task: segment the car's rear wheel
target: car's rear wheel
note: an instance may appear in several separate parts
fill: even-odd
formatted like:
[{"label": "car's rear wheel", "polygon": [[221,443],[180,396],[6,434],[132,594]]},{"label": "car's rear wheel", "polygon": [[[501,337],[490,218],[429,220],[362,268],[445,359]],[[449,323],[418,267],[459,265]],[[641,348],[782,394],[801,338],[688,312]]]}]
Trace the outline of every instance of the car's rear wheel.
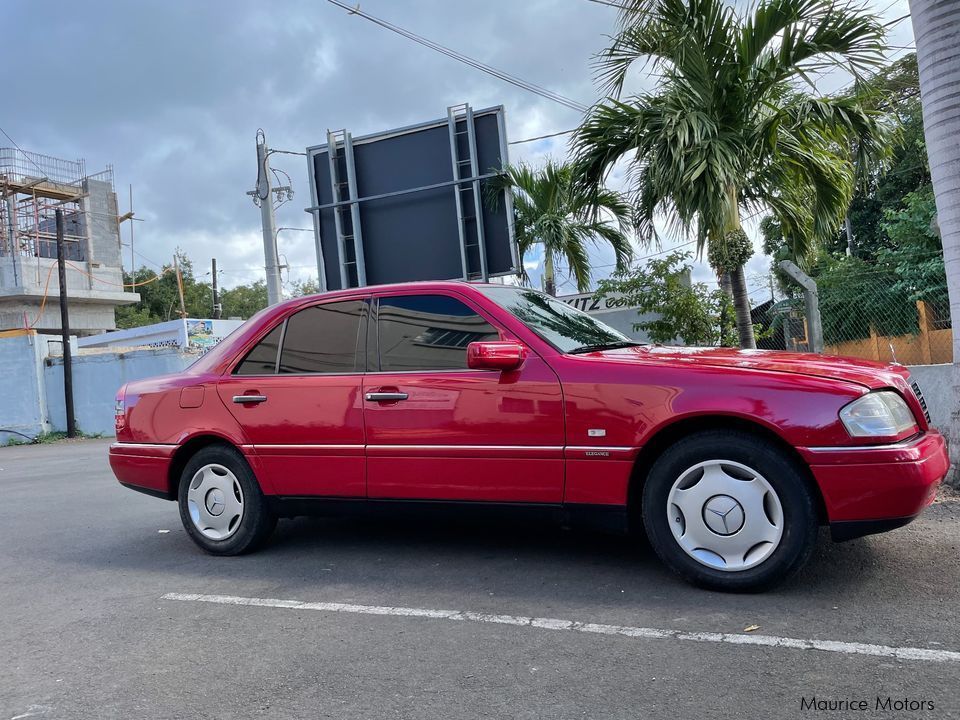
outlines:
[{"label": "car's rear wheel", "polygon": [[248,464],[238,451],[228,446],[212,445],[201,449],[187,463],[181,476],[178,495],[179,506],[182,523],[193,541],[208,553],[219,555],[235,555],[254,550],[265,541],[275,526],[276,519],[267,506],[259,486]]},{"label": "car's rear wheel", "polygon": [[653,464],[644,487],[642,508],[645,527],[652,546],[664,562],[681,576],[699,586],[728,591],[763,590],[789,577],[809,559],[816,541],[818,522],[814,495],[798,463],[774,444],[749,433],[734,431],[707,431],[688,436],[667,449]]}]

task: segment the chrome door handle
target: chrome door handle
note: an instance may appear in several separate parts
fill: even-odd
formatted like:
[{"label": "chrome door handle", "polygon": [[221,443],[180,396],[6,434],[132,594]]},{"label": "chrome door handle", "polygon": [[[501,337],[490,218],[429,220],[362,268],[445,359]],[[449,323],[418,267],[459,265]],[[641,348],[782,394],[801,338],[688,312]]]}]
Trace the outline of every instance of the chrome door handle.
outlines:
[{"label": "chrome door handle", "polygon": [[408,398],[408,394],[403,392],[369,392],[364,395],[367,402],[385,402],[407,400]]},{"label": "chrome door handle", "polygon": [[267,397],[263,395],[235,395],[232,399],[233,402],[239,404],[258,404],[266,401]]}]

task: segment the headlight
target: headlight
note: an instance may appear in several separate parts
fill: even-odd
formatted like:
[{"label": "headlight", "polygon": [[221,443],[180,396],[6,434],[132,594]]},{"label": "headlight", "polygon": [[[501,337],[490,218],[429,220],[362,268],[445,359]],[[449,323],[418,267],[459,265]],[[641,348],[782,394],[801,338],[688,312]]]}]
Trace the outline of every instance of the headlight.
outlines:
[{"label": "headlight", "polygon": [[908,430],[918,431],[916,420],[912,412],[902,397],[894,391],[881,391],[869,393],[849,404],[840,411],[839,417],[852,437],[895,437]]}]

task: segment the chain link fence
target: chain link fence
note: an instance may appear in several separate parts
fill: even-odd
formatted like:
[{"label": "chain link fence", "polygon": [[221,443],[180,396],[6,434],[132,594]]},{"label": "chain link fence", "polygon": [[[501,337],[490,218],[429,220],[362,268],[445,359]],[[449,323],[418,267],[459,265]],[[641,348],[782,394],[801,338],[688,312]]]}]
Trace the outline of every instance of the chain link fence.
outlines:
[{"label": "chain link fence", "polygon": [[[808,271],[817,283],[824,349],[825,354],[847,356],[883,362],[892,361],[907,365],[923,365],[953,362],[951,318],[941,255],[910,257],[910,264],[885,267],[874,265],[845,265],[842,273],[833,269],[813,268]],[[811,341],[803,296],[793,282],[774,270],[775,277],[786,297],[778,302],[769,303],[757,319],[764,329],[759,346],[809,352]]]}]

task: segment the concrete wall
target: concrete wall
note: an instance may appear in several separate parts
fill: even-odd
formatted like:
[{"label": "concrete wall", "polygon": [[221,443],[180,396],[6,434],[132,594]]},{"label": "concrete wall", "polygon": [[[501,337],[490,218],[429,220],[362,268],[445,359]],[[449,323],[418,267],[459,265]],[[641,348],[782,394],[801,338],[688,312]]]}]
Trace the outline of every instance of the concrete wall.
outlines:
[{"label": "concrete wall", "polygon": [[[75,415],[78,428],[85,433],[110,435],[114,433],[115,392],[126,382],[147,377],[180,372],[196,359],[197,355],[181,353],[176,347],[115,352],[101,352],[77,355],[73,359],[73,378]],[[43,368],[43,377],[47,390],[46,414],[53,430],[62,431],[66,430],[66,417],[63,398],[63,358],[58,356],[48,358]]]},{"label": "concrete wall", "polygon": [[82,201],[83,208],[87,213],[89,252],[87,257],[92,264],[116,268],[122,267],[121,248],[119,232],[117,198],[110,183],[101,180],[87,179],[82,183],[86,196]]},{"label": "concrete wall", "polygon": [[952,364],[939,364],[937,365],[910,365],[909,369],[911,373],[911,381],[917,382],[920,386],[926,402],[932,425],[942,431],[949,428],[951,415],[959,410],[957,403],[952,391]]},{"label": "concrete wall", "polygon": [[3,430],[10,430],[32,437],[49,428],[46,419],[46,395],[43,381],[42,360],[46,352],[48,336],[25,332],[0,333],[0,376],[3,380],[3,397],[0,403],[0,445],[18,436]]}]

